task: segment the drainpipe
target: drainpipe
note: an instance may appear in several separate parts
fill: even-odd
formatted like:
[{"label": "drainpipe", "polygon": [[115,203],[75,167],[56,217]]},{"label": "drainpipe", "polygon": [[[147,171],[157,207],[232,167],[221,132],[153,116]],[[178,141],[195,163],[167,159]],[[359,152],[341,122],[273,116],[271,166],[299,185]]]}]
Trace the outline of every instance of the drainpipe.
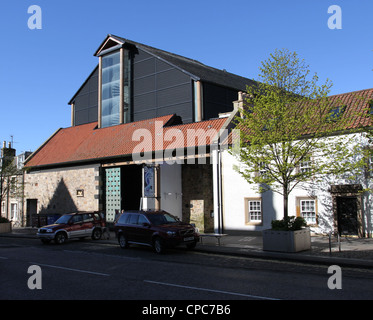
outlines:
[{"label": "drainpipe", "polygon": [[215,171],[216,173],[216,186],[217,208],[217,223],[218,221],[217,232],[220,233],[224,233],[223,214],[222,194],[221,171],[222,173],[221,166],[221,155],[220,144],[218,140],[215,147],[216,157]]},{"label": "drainpipe", "polygon": [[217,205],[217,209],[218,227],[218,233],[221,233],[221,224],[220,205],[221,201],[220,194],[220,175],[219,164],[220,160],[219,147],[219,143],[217,143],[216,156],[216,179],[217,183],[216,184]]},{"label": "drainpipe", "polygon": [[220,223],[219,233],[224,233],[224,228],[223,209],[223,203],[222,198],[223,200],[222,193],[222,170],[221,151],[220,144],[218,141],[218,148],[217,152],[218,160],[217,166],[218,164],[218,211]]}]

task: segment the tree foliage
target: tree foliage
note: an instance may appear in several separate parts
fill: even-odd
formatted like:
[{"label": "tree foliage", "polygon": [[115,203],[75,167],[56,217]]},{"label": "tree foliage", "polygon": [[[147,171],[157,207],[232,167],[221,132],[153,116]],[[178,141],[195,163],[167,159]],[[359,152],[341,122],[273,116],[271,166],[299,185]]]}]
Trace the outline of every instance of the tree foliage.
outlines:
[{"label": "tree foliage", "polygon": [[13,157],[9,158],[4,156],[0,161],[0,205],[9,195],[14,196],[18,196],[21,191],[22,186],[18,183],[19,170],[18,170]]},{"label": "tree foliage", "polygon": [[266,191],[270,189],[283,195],[284,203],[284,217],[288,217],[288,196],[293,189],[301,183],[320,178],[326,174],[354,174],[355,170],[362,164],[356,162],[357,147],[353,147],[352,135],[340,135],[345,131],[352,115],[350,111],[349,117],[344,117],[345,105],[331,104],[328,97],[332,84],[328,79],[322,86],[318,84],[319,80],[317,74],[311,76],[308,65],[294,52],[286,50],[277,50],[265,61],[261,63],[259,79],[256,86],[248,87],[244,107],[236,118],[237,126],[240,130],[240,149],[238,153],[233,153],[243,165],[236,169],[249,183],[256,184],[261,192]]}]

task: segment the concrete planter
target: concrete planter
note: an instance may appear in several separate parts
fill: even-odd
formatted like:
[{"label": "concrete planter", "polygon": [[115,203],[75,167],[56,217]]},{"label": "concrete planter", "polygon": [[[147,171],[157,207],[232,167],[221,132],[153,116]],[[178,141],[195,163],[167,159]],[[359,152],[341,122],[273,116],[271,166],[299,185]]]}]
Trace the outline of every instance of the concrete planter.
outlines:
[{"label": "concrete planter", "polygon": [[262,231],[263,239],[263,250],[266,251],[291,252],[297,252],[311,249],[311,239],[310,230],[307,228],[295,231],[279,231],[270,229]]},{"label": "concrete planter", "polygon": [[0,223],[0,233],[7,233],[11,232],[12,228],[11,229],[11,224],[10,222],[8,223]]}]

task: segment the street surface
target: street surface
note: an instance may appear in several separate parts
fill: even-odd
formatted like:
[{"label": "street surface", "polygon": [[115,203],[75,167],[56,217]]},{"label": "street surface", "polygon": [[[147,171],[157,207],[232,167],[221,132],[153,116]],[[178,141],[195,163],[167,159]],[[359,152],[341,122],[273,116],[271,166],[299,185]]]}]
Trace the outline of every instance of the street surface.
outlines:
[{"label": "street surface", "polygon": [[[373,270],[342,268],[341,289],[328,289],[328,279],[333,275],[328,273],[328,266],[323,266],[290,262],[219,255],[189,251],[183,248],[171,250],[162,255],[157,255],[149,248],[132,245],[128,250],[120,249],[118,245],[102,241],[82,240],[72,240],[63,245],[43,244],[38,239],[28,239],[0,237],[0,299],[84,299],[159,300],[167,305],[167,300],[213,301],[225,306],[228,300],[251,300],[334,299],[358,299],[373,300]],[[37,272],[28,270],[30,266],[39,266],[42,276],[38,278]],[[35,288],[30,289],[30,282]]]}]

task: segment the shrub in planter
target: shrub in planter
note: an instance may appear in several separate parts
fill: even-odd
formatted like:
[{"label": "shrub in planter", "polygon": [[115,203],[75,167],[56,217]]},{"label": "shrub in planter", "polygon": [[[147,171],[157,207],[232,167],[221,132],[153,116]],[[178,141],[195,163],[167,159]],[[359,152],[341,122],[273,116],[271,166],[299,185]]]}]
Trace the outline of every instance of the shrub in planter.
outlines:
[{"label": "shrub in planter", "polygon": [[10,223],[10,222],[7,218],[3,217],[0,217],[0,223]]},{"label": "shrub in planter", "polygon": [[285,218],[281,220],[272,220],[271,224],[272,228],[272,230],[293,231],[297,230],[301,230],[302,228],[307,226],[307,224],[304,218],[302,217],[297,217],[291,216]]},{"label": "shrub in planter", "polygon": [[310,231],[306,226],[306,221],[301,217],[294,218],[296,217],[290,216],[292,217],[285,218],[281,220],[276,220],[272,221],[272,229],[266,230],[263,231],[263,250],[268,251],[295,252],[311,249],[311,242]]},{"label": "shrub in planter", "polygon": [[4,217],[0,217],[0,233],[4,233],[11,232],[11,223],[8,219]]}]

